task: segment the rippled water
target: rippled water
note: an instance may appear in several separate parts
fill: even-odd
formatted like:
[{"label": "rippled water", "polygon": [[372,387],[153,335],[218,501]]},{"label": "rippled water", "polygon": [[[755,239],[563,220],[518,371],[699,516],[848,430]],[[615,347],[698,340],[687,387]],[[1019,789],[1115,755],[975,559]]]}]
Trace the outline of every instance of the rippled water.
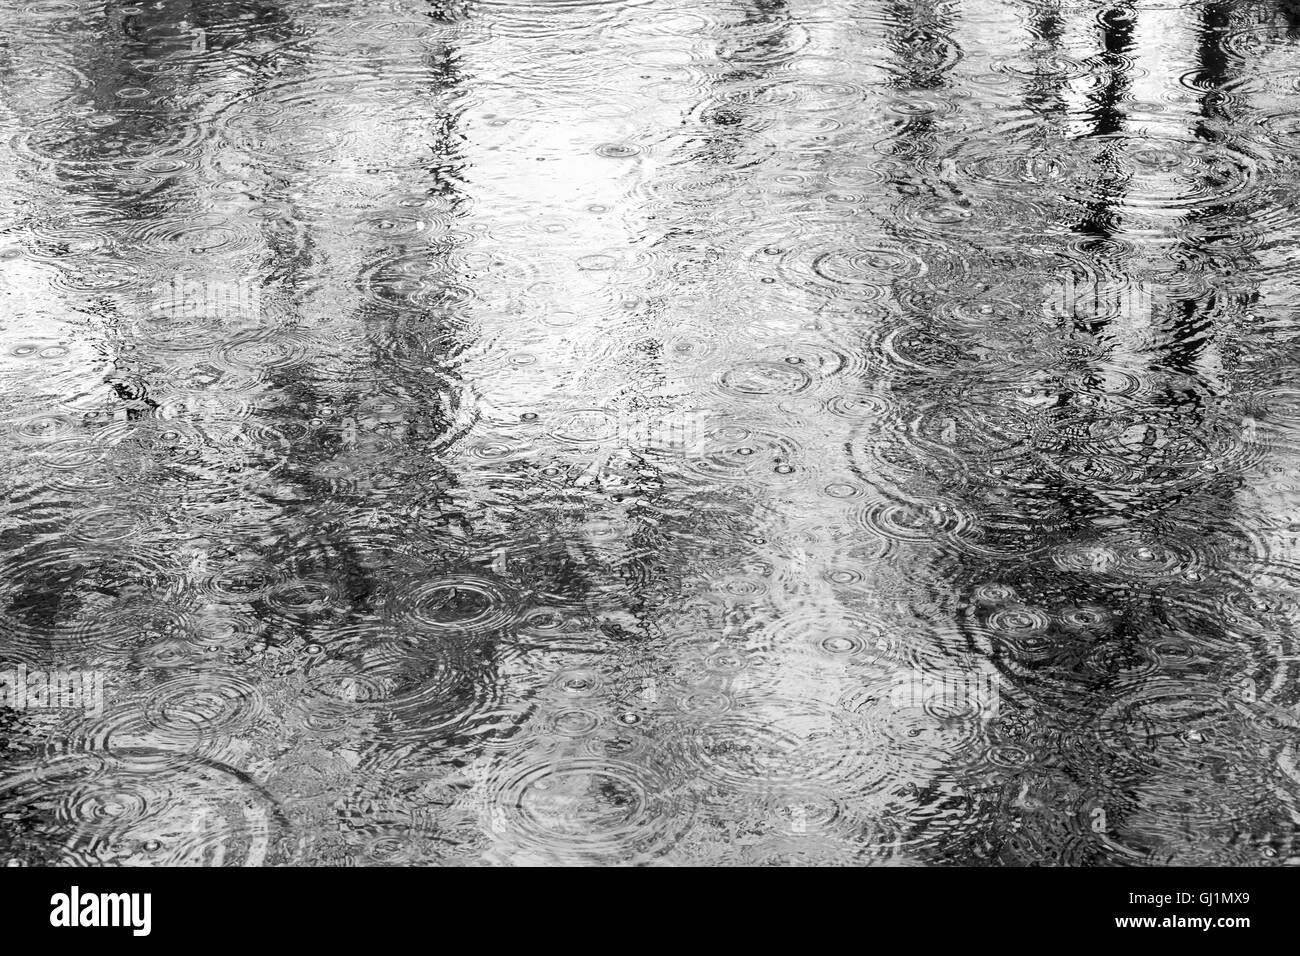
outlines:
[{"label": "rippled water", "polygon": [[102,679],[102,708],[13,697],[0,710],[0,858],[19,863],[1296,863],[1300,789],[1300,321],[1300,9],[1291,3],[1043,0],[489,0],[338,2],[8,0],[0,32],[0,674],[68,672]]}]

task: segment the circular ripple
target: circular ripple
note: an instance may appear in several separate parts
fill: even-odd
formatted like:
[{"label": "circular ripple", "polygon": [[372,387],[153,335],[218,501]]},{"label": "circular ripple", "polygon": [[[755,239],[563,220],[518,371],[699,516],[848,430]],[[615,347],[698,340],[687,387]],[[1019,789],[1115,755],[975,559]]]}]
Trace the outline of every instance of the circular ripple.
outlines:
[{"label": "circular ripple", "polygon": [[970,526],[972,519],[959,507],[942,498],[917,498],[905,500],[878,499],[867,503],[856,510],[856,523],[872,534],[888,540],[905,542],[940,541],[957,534]]},{"label": "circular ripple", "polygon": [[781,701],[760,709],[746,709],[745,703],[680,728],[671,745],[685,769],[727,789],[762,794],[774,789],[818,785],[835,794],[872,792],[890,778],[890,767],[864,721],[832,705],[810,701]]},{"label": "circular ripple", "polygon": [[494,580],[465,574],[426,580],[415,580],[396,590],[389,598],[388,609],[390,620],[414,625],[418,628],[436,632],[467,635],[501,630],[516,620],[522,610],[514,596]]},{"label": "circular ripple", "polygon": [[251,731],[258,722],[264,706],[260,692],[256,685],[233,673],[201,673],[178,677],[150,688],[144,702],[143,714],[148,724],[164,737],[186,739],[226,736]]},{"label": "circular ripple", "polygon": [[427,739],[461,732],[485,734],[495,723],[497,693],[490,663],[472,649],[449,640],[418,642],[391,639],[381,631],[361,628],[335,636],[327,655],[311,667],[294,710],[295,724],[313,733],[333,734],[347,728],[385,737]]},{"label": "circular ripple", "polygon": [[795,394],[806,389],[812,384],[813,378],[805,368],[797,364],[757,361],[738,364],[722,373],[718,379],[721,390],[730,395],[741,397],[783,395]]},{"label": "circular ripple", "polygon": [[695,475],[709,480],[743,481],[760,472],[779,475],[778,468],[798,465],[801,460],[801,448],[793,438],[775,433],[755,430],[741,426],[726,426],[706,431],[696,442],[685,465]]},{"label": "circular ripple", "polygon": [[672,848],[691,820],[684,802],[671,796],[669,782],[650,766],[605,758],[571,758],[560,760],[501,767],[490,783],[487,792],[489,815],[495,820],[494,837],[506,845],[547,858],[607,860],[622,864],[651,860]]},{"label": "circular ripple", "polygon": [[274,800],[242,772],[208,759],[135,746],[109,754],[73,754],[0,777],[0,834],[10,858],[32,865],[225,865],[260,866],[286,862],[281,838],[288,825]]},{"label": "circular ripple", "polygon": [[610,441],[617,437],[620,431],[620,420],[618,414],[612,410],[595,408],[568,411],[557,416],[549,431],[559,441],[576,444],[592,444]]},{"label": "circular ripple", "polygon": [[31,553],[14,555],[0,562],[0,620],[11,642],[67,653],[76,649],[126,653],[141,636],[137,611],[142,593],[164,594],[178,572],[163,555],[139,546],[125,553],[87,549],[82,543],[44,545]]},{"label": "circular ripple", "polygon": [[1102,741],[1108,746],[1125,754],[1139,754],[1176,747],[1181,748],[1190,733],[1201,738],[1222,731],[1222,727],[1237,720],[1230,703],[1218,685],[1207,683],[1178,682],[1166,680],[1141,684],[1105,710],[1099,719],[1099,729]]}]

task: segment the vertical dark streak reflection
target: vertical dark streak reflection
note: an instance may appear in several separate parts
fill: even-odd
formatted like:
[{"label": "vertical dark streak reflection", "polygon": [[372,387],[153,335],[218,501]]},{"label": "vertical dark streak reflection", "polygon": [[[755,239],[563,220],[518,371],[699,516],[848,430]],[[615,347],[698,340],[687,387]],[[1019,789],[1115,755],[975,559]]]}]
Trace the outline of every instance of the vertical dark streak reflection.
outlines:
[{"label": "vertical dark streak reflection", "polygon": [[[1110,139],[1097,155],[1097,181],[1093,192],[1096,196],[1086,203],[1084,213],[1075,228],[1078,232],[1102,243],[1113,238],[1119,226],[1116,204],[1121,200],[1131,177],[1115,154],[1124,150],[1123,134],[1125,126],[1124,101],[1132,84],[1127,72],[1131,67],[1132,34],[1135,14],[1132,6],[1122,5],[1107,10],[1100,18],[1102,33],[1102,52],[1098,59],[1105,70],[1106,79],[1093,98],[1091,137]],[[1100,316],[1084,325],[1092,335],[1104,335],[1109,320]]]},{"label": "vertical dark streak reflection", "polygon": [[104,713],[41,714],[0,704],[0,862],[559,864],[877,863],[996,864],[1295,863],[1300,800],[1300,611],[1296,285],[1289,269],[1296,237],[1295,5],[1286,0],[1206,0],[1177,4],[882,0],[840,7],[771,0],[153,1],[24,5],[0,31],[0,663],[105,669],[113,692]]}]

